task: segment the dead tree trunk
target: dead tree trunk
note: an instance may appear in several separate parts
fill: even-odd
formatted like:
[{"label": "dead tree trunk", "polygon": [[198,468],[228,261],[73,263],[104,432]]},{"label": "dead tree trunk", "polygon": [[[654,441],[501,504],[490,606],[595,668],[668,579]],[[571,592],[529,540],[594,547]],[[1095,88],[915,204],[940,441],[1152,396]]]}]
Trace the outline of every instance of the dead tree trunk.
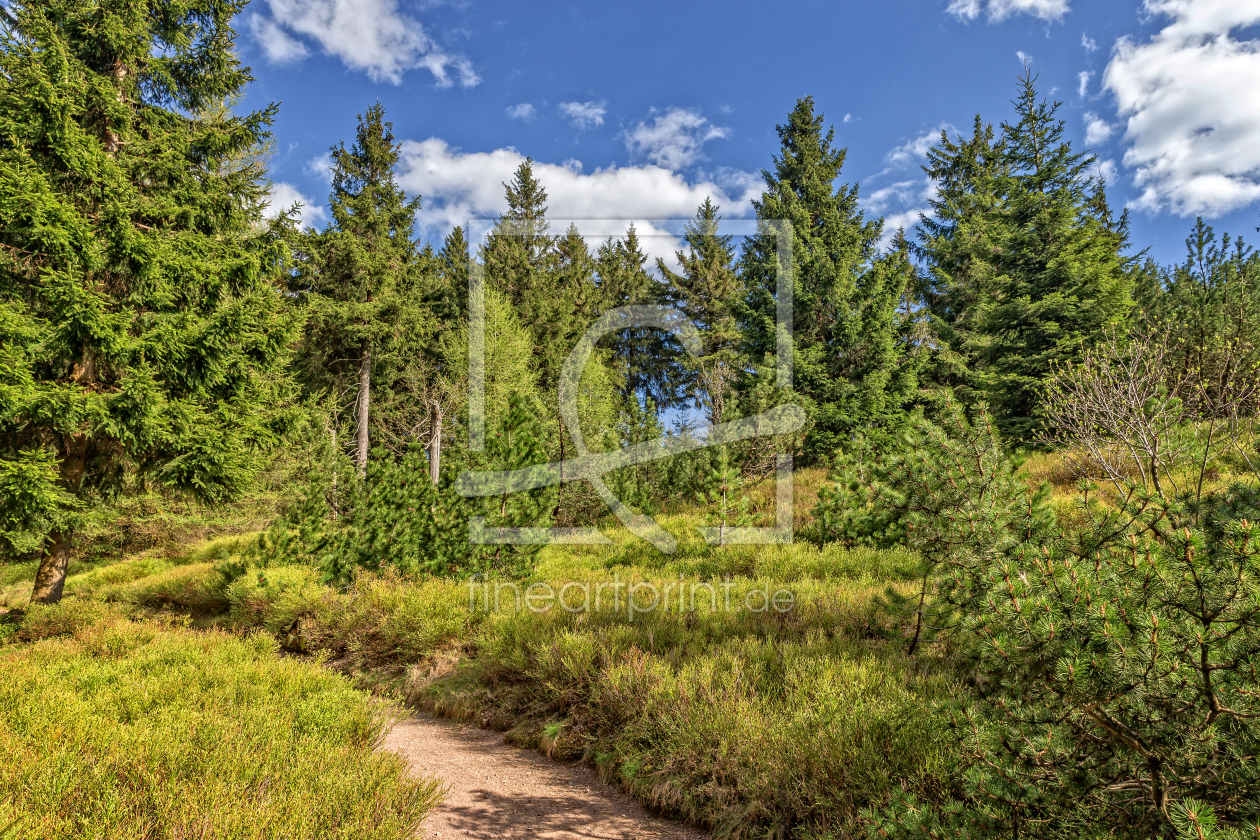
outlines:
[{"label": "dead tree trunk", "polygon": [[371,347],[365,339],[362,346],[357,398],[356,403],[356,433],[355,464],[360,477],[365,476],[368,458],[371,361]]},{"label": "dead tree trunk", "polygon": [[431,434],[427,449],[429,465],[429,474],[433,484],[438,485],[440,477],[441,441],[443,417],[441,405],[435,403],[431,409]]}]

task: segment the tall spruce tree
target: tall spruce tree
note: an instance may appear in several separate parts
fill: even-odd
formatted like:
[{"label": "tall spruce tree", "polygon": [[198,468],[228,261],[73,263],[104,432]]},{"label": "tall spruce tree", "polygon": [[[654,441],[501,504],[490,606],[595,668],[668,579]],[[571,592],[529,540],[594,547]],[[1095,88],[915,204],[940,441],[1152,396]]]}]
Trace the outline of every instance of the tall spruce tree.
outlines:
[{"label": "tall spruce tree", "polygon": [[1134,270],[1122,253],[1127,244],[1127,218],[1114,219],[1106,201],[1104,182],[1091,176],[1096,160],[1091,154],[1075,152],[1063,136],[1065,124],[1057,115],[1060,105],[1039,97],[1032,74],[1020,76],[1020,95],[1014,103],[1018,121],[1003,124],[1000,138],[978,118],[971,140],[942,138],[942,144],[932,151],[925,171],[938,183],[941,193],[933,205],[938,219],[925,221],[918,250],[928,268],[926,298],[941,349],[936,370],[940,382],[955,387],[964,398],[988,400],[1003,435],[1014,441],[1033,441],[1042,426],[1037,414],[1039,392],[1054,366],[1073,362],[1108,329],[1123,324],[1130,309]]},{"label": "tall spruce tree", "polygon": [[[628,329],[604,340],[611,351],[610,363],[622,383],[622,395],[628,414],[637,417],[655,416],[659,410],[677,405],[680,399],[673,361],[680,348],[672,335],[653,329]],[[644,252],[635,227],[632,223],[622,239],[610,238],[599,247],[596,257],[598,278],[603,306],[609,308],[638,305],[660,305],[666,302],[666,287],[647,270],[648,257]]]},{"label": "tall spruce tree", "polygon": [[1006,161],[992,125],[976,116],[971,137],[952,139],[944,129],[938,145],[930,150],[924,171],[936,187],[936,195],[928,201],[932,212],[920,218],[918,240],[914,251],[925,263],[920,292],[935,350],[926,378],[937,388],[951,390],[968,405],[981,398],[976,380],[983,341],[980,330],[981,304],[991,296],[995,274],[990,260],[995,247],[998,180],[1006,173]]},{"label": "tall spruce tree", "polygon": [[554,258],[555,237],[551,235],[547,218],[546,191],[533,173],[532,159],[527,158],[516,170],[512,181],[503,184],[508,207],[488,236],[482,255],[487,281],[503,292],[527,327],[534,328],[538,314],[535,310],[545,283],[542,277]]},{"label": "tall spruce tree", "polygon": [[679,309],[697,328],[701,341],[700,354],[683,360],[684,391],[704,413],[711,426],[722,422],[736,382],[742,371],[740,351],[741,333],[733,308],[737,302],[740,285],[734,266],[734,249],[731,236],[720,235],[719,207],[707,198],[697,211],[696,218],[685,226],[684,241],[688,250],[675,253],[683,273],[675,273],[658,257],[658,269],[666,284],[665,299]]},{"label": "tall spruce tree", "polygon": [[[794,309],[793,353],[795,390],[810,402],[812,428],[805,442],[806,457],[819,460],[846,446],[854,433],[884,431],[897,423],[917,387],[914,376],[893,375],[900,368],[905,374],[905,344],[898,341],[897,305],[912,278],[900,256],[891,264],[876,268],[882,222],[866,219],[858,206],[857,185],[837,185],[847,150],[834,148],[834,128],[823,132],[824,115],[815,113],[812,97],[799,99],[785,124],[776,127],[782,144],[773,171],[763,171],[767,191],[754,204],[759,221],[788,220],[793,226],[793,253],[790,267]],[[749,241],[740,260],[746,299],[742,317],[751,359],[770,363],[775,349],[776,284],[779,267],[775,251],[775,235],[767,230]]]},{"label": "tall spruce tree", "polygon": [[1109,328],[1122,325],[1132,304],[1130,267],[1121,253],[1127,245],[1127,219],[1113,222],[1105,198],[1104,184],[1090,176],[1097,160],[1093,155],[1075,152],[1063,136],[1065,124],[1057,115],[1060,104],[1041,99],[1035,88],[1035,78],[1027,71],[1020,81],[1020,95],[1014,104],[1019,122],[1002,124],[1006,170],[999,179],[1000,206],[994,224],[1000,227],[998,247],[993,257],[994,281],[981,315],[980,330],[985,338],[980,379],[1001,431],[1012,440],[1032,440],[1042,425],[1037,416],[1038,394],[1054,365],[1073,362]]},{"label": "tall spruce tree", "polygon": [[265,145],[275,107],[235,117],[216,106],[235,97],[251,78],[234,56],[231,20],[245,4],[231,0],[139,0],[129,3],[88,3],[77,0],[15,1],[0,11],[0,495],[0,539],[43,553],[31,600],[59,601],[80,522],[75,511],[120,490],[129,476],[215,503],[249,486],[255,452],[275,440],[268,418],[279,399],[277,370],[292,336],[292,318],[280,292],[286,220],[264,224],[265,174],[251,154]]},{"label": "tall spruce tree", "polygon": [[371,440],[370,422],[374,361],[388,353],[409,357],[414,343],[432,330],[433,321],[425,305],[423,283],[435,268],[424,264],[414,234],[414,214],[419,207],[420,197],[409,198],[395,181],[394,170],[399,152],[379,102],[360,116],[354,145],[348,149],[343,142],[331,148],[333,177],[330,199],[332,219],[325,231],[309,233],[302,241],[303,256],[293,283],[309,311],[302,356],[308,384],[331,388],[337,396],[353,393],[355,427],[354,461],[361,474],[365,472]]}]

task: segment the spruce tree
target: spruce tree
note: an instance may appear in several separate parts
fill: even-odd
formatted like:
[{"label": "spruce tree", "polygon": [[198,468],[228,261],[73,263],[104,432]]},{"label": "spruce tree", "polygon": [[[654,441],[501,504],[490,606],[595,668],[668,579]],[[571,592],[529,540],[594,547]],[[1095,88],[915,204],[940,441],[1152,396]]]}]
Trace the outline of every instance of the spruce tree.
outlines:
[{"label": "spruce tree", "polygon": [[[604,341],[611,351],[610,362],[623,382],[622,391],[623,400],[628,406],[633,402],[637,410],[644,410],[649,403],[654,407],[664,408],[673,405],[676,399],[676,385],[671,374],[670,356],[677,349],[671,337],[657,330],[635,329],[624,331]],[[607,309],[637,305],[659,305],[665,303],[664,287],[647,270],[647,256],[643,250],[633,223],[621,239],[610,238],[599,247],[596,257],[597,273],[602,302]]]},{"label": "spruce tree", "polygon": [[330,200],[332,219],[326,230],[306,235],[302,243],[303,256],[293,286],[309,311],[302,356],[308,385],[333,389],[336,399],[353,392],[355,427],[354,461],[361,475],[365,472],[371,440],[370,423],[374,362],[392,353],[409,361],[416,342],[432,331],[433,321],[424,304],[426,278],[432,275],[434,267],[425,265],[414,237],[414,214],[419,207],[419,197],[408,198],[393,176],[399,150],[379,102],[360,116],[354,145],[348,150],[342,142],[332,148],[333,178]]},{"label": "spruce tree", "polygon": [[1131,277],[1122,251],[1127,245],[1126,220],[1112,221],[1105,197],[1104,184],[1089,177],[1097,158],[1074,150],[1063,137],[1065,123],[1056,115],[1061,104],[1039,98],[1032,75],[1024,74],[1015,107],[1019,122],[1003,124],[1003,148],[1006,170],[999,179],[1000,206],[994,224],[1000,228],[998,246],[992,261],[994,281],[982,309],[980,329],[986,339],[980,354],[983,367],[979,378],[1003,434],[1014,440],[1031,440],[1042,426],[1037,416],[1039,390],[1055,365],[1073,362],[1108,329],[1124,323],[1131,305]]},{"label": "spruce tree", "polygon": [[[767,191],[754,204],[759,221],[787,220],[793,225],[793,252],[790,266],[794,311],[793,356],[795,390],[811,404],[811,430],[805,444],[807,458],[822,459],[846,445],[856,431],[895,427],[918,386],[913,378],[892,373],[904,365],[905,344],[898,341],[897,305],[912,278],[899,258],[876,270],[882,222],[866,219],[858,206],[858,186],[837,184],[847,150],[834,148],[834,128],[823,132],[824,116],[815,113],[813,99],[800,99],[784,124],[777,127],[782,146],[773,171],[763,171]],[[746,300],[742,318],[751,359],[771,364],[775,348],[775,310],[778,269],[774,233],[768,230],[748,242],[741,260]]]},{"label": "spruce tree", "polygon": [[720,222],[719,207],[707,198],[697,211],[696,218],[685,226],[684,241],[688,250],[675,252],[683,273],[675,273],[658,257],[658,269],[666,284],[665,299],[679,309],[698,329],[702,347],[698,356],[683,358],[685,391],[698,407],[703,408],[709,425],[722,423],[736,381],[742,371],[739,326],[733,310],[740,286],[734,266],[734,249],[731,236],[719,235]]},{"label": "spruce tree", "polygon": [[1150,301],[1150,316],[1159,330],[1170,336],[1169,380],[1195,419],[1208,420],[1225,416],[1222,406],[1240,401],[1244,417],[1260,413],[1260,395],[1251,381],[1242,387],[1228,385],[1240,369],[1256,364],[1260,346],[1260,255],[1240,238],[1235,239],[1226,233],[1218,240],[1212,227],[1199,218],[1186,241],[1187,255],[1185,262],[1168,273],[1166,288]]},{"label": "spruce tree", "polygon": [[547,193],[533,174],[532,159],[527,158],[517,169],[511,182],[503,184],[509,209],[499,218],[484,247],[482,257],[488,281],[505,294],[526,325],[532,329],[536,326],[537,314],[534,310],[538,300],[542,277],[554,257],[555,237],[551,235],[547,218]]},{"label": "spruce tree", "polygon": [[1055,366],[1072,363],[1108,330],[1123,324],[1132,305],[1133,265],[1122,253],[1127,244],[1127,217],[1113,218],[1106,199],[1104,182],[1089,175],[1097,161],[1092,155],[1075,152],[1063,136],[1065,123],[1056,115],[1061,104],[1040,99],[1031,73],[1020,77],[1020,96],[1014,103],[1018,121],[1002,124],[1000,137],[977,117],[972,138],[953,141],[943,134],[941,144],[930,152],[926,172],[938,185],[934,219],[924,219],[918,251],[928,267],[924,293],[938,346],[934,373],[938,384],[954,388],[965,401],[987,400],[1004,435],[1013,441],[1032,441],[1039,435],[1038,393]]},{"label": "spruce tree", "polygon": [[914,250],[925,266],[920,291],[935,352],[925,378],[936,387],[951,390],[968,405],[979,399],[977,377],[980,353],[984,343],[979,325],[983,303],[991,295],[995,277],[991,256],[995,248],[998,180],[1007,171],[1002,148],[993,127],[976,116],[971,137],[952,139],[943,129],[939,145],[928,151],[928,163],[922,168],[937,189],[930,201],[931,213],[920,218],[918,242]]},{"label": "spruce tree", "polygon": [[231,0],[145,1],[105,4],[66,0],[16,1],[0,12],[0,375],[0,531],[43,553],[31,599],[42,603],[59,601],[84,507],[120,491],[129,477],[215,503],[249,487],[256,453],[274,441],[270,410],[284,399],[277,371],[293,332],[278,282],[287,258],[284,218],[264,224],[265,173],[251,156],[265,145],[275,107],[235,117],[218,106],[235,98],[252,77],[234,56],[231,20],[245,4]]}]

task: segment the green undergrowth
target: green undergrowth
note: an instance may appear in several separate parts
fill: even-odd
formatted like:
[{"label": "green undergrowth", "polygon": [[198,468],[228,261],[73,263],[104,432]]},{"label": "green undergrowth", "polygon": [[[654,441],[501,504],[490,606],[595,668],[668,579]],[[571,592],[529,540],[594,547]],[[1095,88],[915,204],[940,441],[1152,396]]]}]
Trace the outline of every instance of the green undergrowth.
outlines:
[{"label": "green undergrowth", "polygon": [[[213,613],[225,610],[228,603],[221,597],[186,589],[185,584],[201,581],[208,566],[216,562],[230,562],[246,553],[257,537],[251,533],[185,544],[177,549],[169,545],[160,553],[149,552],[123,559],[89,559],[81,554],[72,560],[65,586],[65,595],[101,596],[106,600],[132,601],[139,606],[178,606],[197,612]],[[0,565],[0,608],[21,609],[29,603],[32,587],[38,568],[38,561]]]},{"label": "green undergrowth", "polygon": [[441,794],[435,781],[411,777],[401,757],[374,749],[398,709],[353,688],[348,681],[313,662],[277,656],[277,643],[266,635],[191,630],[168,621],[129,618],[119,606],[71,596],[55,607],[32,607],[0,648],[0,755],[0,829],[9,825],[18,837],[130,840],[144,838],[328,838],[398,840],[410,837]]},{"label": "green undergrowth", "polygon": [[[230,626],[265,630],[287,649],[320,656],[364,688],[383,689],[436,712],[508,731],[510,740],[562,759],[585,761],[655,810],[713,829],[719,837],[844,837],[860,830],[858,812],[904,788],[927,800],[939,797],[951,753],[933,704],[956,691],[938,651],[906,658],[902,619],[885,607],[887,589],[911,595],[913,558],[900,551],[821,549],[809,545],[708,547],[686,532],[695,519],[680,514],[663,522],[682,538],[678,553],[666,556],[628,536],[614,535],[614,546],[591,548],[552,546],[542,552],[533,576],[519,586],[549,584],[557,593],[567,582],[570,607],[599,585],[602,603],[580,611],[529,609],[502,580],[470,584],[439,579],[411,580],[392,575],[361,575],[343,591],[323,586],[315,570],[302,566],[259,568],[236,554],[239,546],[208,547],[210,557],[139,578],[106,582],[104,570],[94,572],[93,596],[137,608],[183,608],[218,602]],[[669,606],[631,614],[625,607],[630,585],[669,588]],[[760,593],[790,593],[791,610],[767,609]]]}]

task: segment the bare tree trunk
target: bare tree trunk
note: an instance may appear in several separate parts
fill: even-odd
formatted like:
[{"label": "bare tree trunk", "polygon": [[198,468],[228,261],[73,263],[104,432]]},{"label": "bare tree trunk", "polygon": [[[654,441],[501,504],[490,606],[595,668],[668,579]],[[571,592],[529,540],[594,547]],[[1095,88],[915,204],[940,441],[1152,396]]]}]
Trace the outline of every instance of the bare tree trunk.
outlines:
[{"label": "bare tree trunk", "polygon": [[31,603],[50,604],[58,603],[62,598],[73,542],[73,536],[67,532],[58,532],[50,535],[50,544],[37,572],[31,599]]},{"label": "bare tree trunk", "polygon": [[[338,488],[337,473],[334,461],[333,469],[331,470],[332,476],[332,503],[331,508],[333,520],[337,521],[339,508],[338,501]],[[337,452],[337,435],[336,420],[330,428],[332,443],[332,449],[334,460]]]},{"label": "bare tree trunk", "polygon": [[[56,604],[62,597],[70,558],[74,545],[74,534],[70,529],[64,529],[49,534],[47,549],[38,569],[31,597],[31,603]],[[76,434],[63,439],[61,449],[60,480],[63,487],[74,493],[81,488],[86,467],[89,446],[85,434]],[[75,365],[74,380],[92,381],[94,367],[90,359],[85,358],[84,363]]]},{"label": "bare tree trunk", "polygon": [[356,440],[355,463],[360,477],[365,476],[368,457],[371,356],[370,344],[365,340],[362,345],[362,349],[356,405]]},{"label": "bare tree trunk", "polygon": [[431,410],[432,424],[431,435],[428,446],[429,474],[433,484],[438,485],[440,476],[441,441],[443,416],[441,406],[435,403]]}]

